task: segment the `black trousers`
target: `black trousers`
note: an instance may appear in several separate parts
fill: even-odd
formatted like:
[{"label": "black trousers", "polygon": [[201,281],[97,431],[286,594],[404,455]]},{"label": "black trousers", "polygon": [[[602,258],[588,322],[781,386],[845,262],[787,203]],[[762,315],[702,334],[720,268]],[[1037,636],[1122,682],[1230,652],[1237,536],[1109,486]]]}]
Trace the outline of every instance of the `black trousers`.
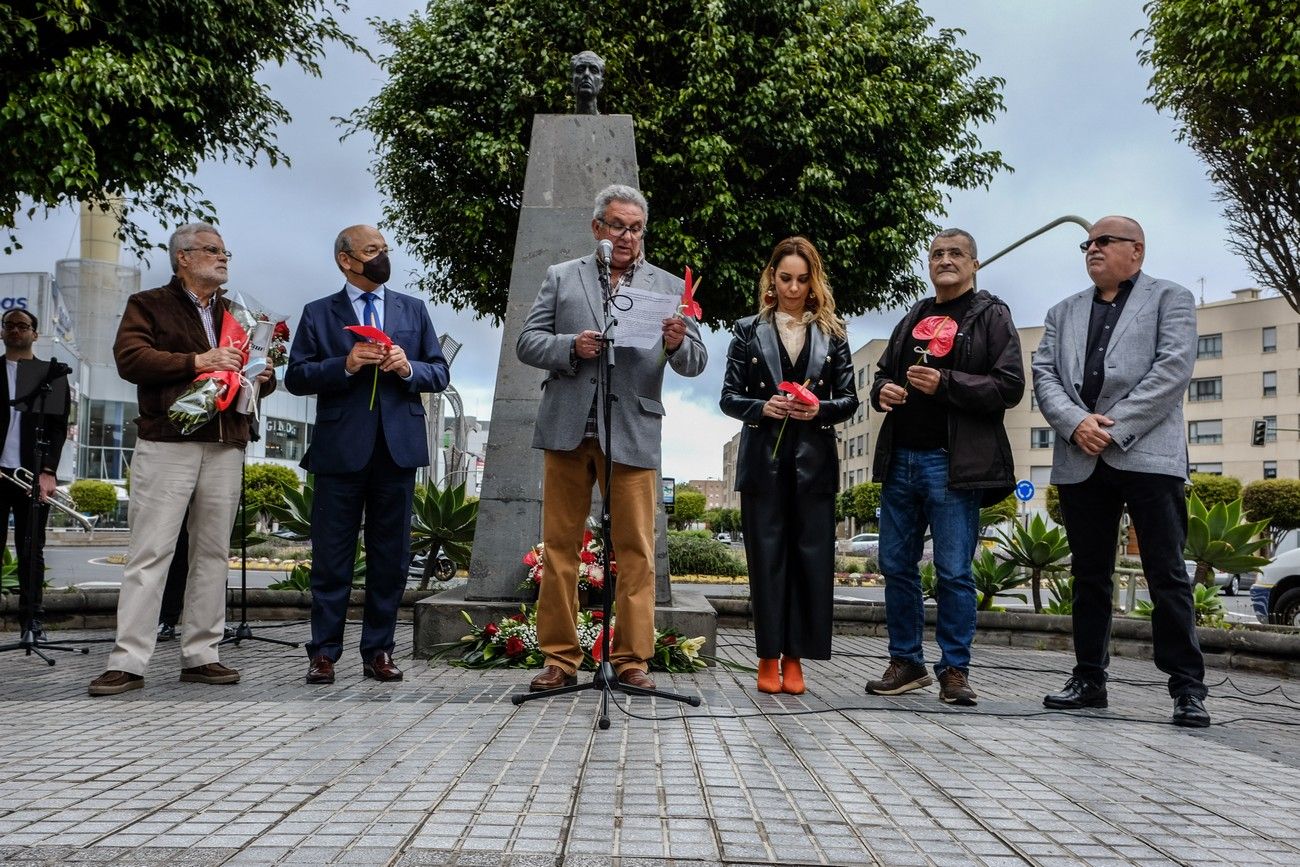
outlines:
[{"label": "black trousers", "polygon": [[168,572],[160,609],[159,623],[175,627],[181,617],[189,569],[189,536],[187,527],[189,515],[188,509],[179,532],[173,557]]},{"label": "black trousers", "polygon": [[1187,533],[1187,514],[1183,479],[1168,475],[1117,470],[1098,459],[1094,473],[1084,482],[1058,486],[1061,509],[1071,550],[1074,580],[1073,625],[1076,656],[1075,677],[1095,682],[1105,682],[1108,663],[1112,615],[1112,596],[1118,526],[1125,505],[1137,532],[1141,550],[1141,561],[1154,606],[1152,621],[1154,661],[1169,677],[1170,696],[1191,695],[1205,697],[1204,664],[1196,633],[1191,579],[1186,573],[1183,554]]},{"label": "black trousers", "polygon": [[[0,479],[0,551],[8,544],[9,515],[13,513],[15,529],[15,549],[17,557],[20,587],[19,602],[19,615],[20,629],[34,620],[40,620],[43,614],[44,558],[45,532],[50,508],[48,504],[38,506],[35,547],[32,562],[28,563],[28,533],[31,499],[29,494],[20,489],[15,482]],[[13,468],[0,469],[5,475],[12,476]]]},{"label": "black trousers", "polygon": [[796,494],[793,467],[786,473],[782,467],[781,491],[741,494],[741,517],[748,563],[751,602],[757,657],[769,660],[783,655],[795,658],[830,659],[833,622],[834,562],[834,494]]}]

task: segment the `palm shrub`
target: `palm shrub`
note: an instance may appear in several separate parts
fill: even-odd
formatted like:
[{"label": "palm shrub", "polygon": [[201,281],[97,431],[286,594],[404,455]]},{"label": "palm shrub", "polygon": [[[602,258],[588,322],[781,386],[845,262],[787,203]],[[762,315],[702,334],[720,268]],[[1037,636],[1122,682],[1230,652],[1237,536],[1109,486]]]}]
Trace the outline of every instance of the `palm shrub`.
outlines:
[{"label": "palm shrub", "polygon": [[1044,609],[1045,613],[1057,615],[1072,615],[1073,607],[1073,595],[1075,579],[1073,575],[1063,577],[1059,575],[1053,575],[1048,578],[1047,583],[1050,598]]},{"label": "palm shrub", "polygon": [[412,512],[411,549],[413,555],[427,554],[419,585],[420,590],[427,589],[436,564],[436,555],[440,547],[458,567],[467,568],[470,562],[478,509],[478,500],[465,497],[466,485],[462,484],[453,488],[441,489],[432,486],[416,492]]},{"label": "palm shrub", "polygon": [[1268,559],[1254,554],[1269,541],[1267,537],[1258,538],[1266,529],[1270,519],[1251,521],[1242,519],[1242,497],[1227,503],[1218,503],[1208,510],[1194,490],[1187,501],[1188,515],[1188,532],[1184,555],[1187,559],[1196,561],[1195,581],[1198,585],[1213,587],[1213,570],[1234,573],[1250,571],[1267,564]]},{"label": "palm shrub", "polygon": [[[1218,627],[1224,625],[1226,609],[1220,598],[1218,588],[1197,583],[1192,589],[1195,616],[1197,625]],[[1156,606],[1149,600],[1138,600],[1133,611],[1133,616],[1150,620]]]},{"label": "palm shrub", "polygon": [[1040,514],[1035,514],[1027,527],[1015,524],[1009,532],[1004,531],[999,534],[1005,551],[999,556],[1015,565],[1029,570],[1035,613],[1042,613],[1041,588],[1042,572],[1051,570],[1067,557],[1070,552],[1064,529],[1057,527],[1049,529]]},{"label": "palm shrub", "polygon": [[971,564],[972,576],[979,595],[977,610],[994,610],[993,603],[995,596],[1004,594],[1025,601],[1024,594],[1011,594],[1006,592],[1021,586],[1029,580],[1028,576],[1017,572],[1017,565],[1013,562],[1001,560],[993,555],[987,548],[982,548]]}]

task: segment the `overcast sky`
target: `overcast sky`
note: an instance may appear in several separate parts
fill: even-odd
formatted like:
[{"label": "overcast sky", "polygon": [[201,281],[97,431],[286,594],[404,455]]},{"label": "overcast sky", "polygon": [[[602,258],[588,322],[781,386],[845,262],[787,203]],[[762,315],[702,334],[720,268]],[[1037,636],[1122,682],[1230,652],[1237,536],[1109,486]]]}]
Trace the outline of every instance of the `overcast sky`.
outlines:
[{"label": "overcast sky", "polygon": [[[1146,21],[1134,0],[922,0],[921,6],[940,26],[966,29],[961,45],[982,57],[978,73],[1004,77],[1006,110],[994,125],[979,130],[985,146],[1001,150],[1016,172],[997,176],[990,189],[955,193],[943,223],[973,232],[984,258],[1064,213],[1092,219],[1111,213],[1129,214],[1144,224],[1148,243],[1146,271],[1181,283],[1211,302],[1254,282],[1246,265],[1225,248],[1225,225],[1202,166],[1188,148],[1174,139],[1174,123],[1143,103],[1149,71],[1138,64],[1134,34]],[[266,71],[264,78],[295,119],[279,135],[293,167],[246,169],[215,164],[205,166],[195,180],[217,207],[225,242],[234,253],[229,288],[245,290],[292,315],[291,328],[305,303],[343,285],[330,256],[334,235],[346,224],[379,221],[382,203],[370,175],[370,142],[358,135],[341,142],[332,117],[347,114],[379,90],[384,73],[362,57],[336,50],[325,60],[323,79],[309,78],[296,69]],[[716,409],[728,334],[706,334],[711,361],[704,375],[688,381],[669,373],[665,386],[664,475],[681,479],[721,477],[721,446],[740,427]],[[1007,299],[1019,325],[1038,325],[1053,302],[1088,285],[1078,244],[1083,230],[1071,225],[1057,228],[989,267],[979,285]],[[501,330],[434,303],[434,325],[465,343],[451,370],[469,414],[490,417]],[[18,226],[24,249],[0,260],[0,271],[52,271],[56,259],[79,255],[76,213],[70,208]],[[381,48],[363,17],[378,7],[402,17],[423,7],[423,3],[391,0],[382,4],[356,3],[344,21],[377,55]],[[901,309],[849,321],[851,345],[887,335]],[[395,245],[393,285],[399,288],[421,265]],[[163,254],[146,261],[145,287],[161,285],[171,276]],[[707,311],[711,288],[706,281],[699,299]],[[676,272],[678,263],[657,263]]]}]

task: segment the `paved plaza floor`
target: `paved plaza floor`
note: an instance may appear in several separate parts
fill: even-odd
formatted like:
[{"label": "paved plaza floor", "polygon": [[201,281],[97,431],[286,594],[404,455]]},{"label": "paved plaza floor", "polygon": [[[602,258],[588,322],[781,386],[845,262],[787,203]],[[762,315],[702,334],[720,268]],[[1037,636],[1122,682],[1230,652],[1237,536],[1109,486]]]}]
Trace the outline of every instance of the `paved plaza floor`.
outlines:
[{"label": "paved plaza floor", "polygon": [[[181,684],[176,643],[160,645],[142,691],[90,699],[84,687],[104,667],[104,644],[86,656],[61,654],[54,668],[15,652],[0,657],[0,864],[227,865],[451,865],[980,864],[1300,864],[1300,683],[1211,669],[1213,728],[1198,731],[1172,727],[1163,679],[1148,661],[1115,658],[1108,711],[1044,712],[1040,696],[1061,686],[1072,658],[1055,652],[977,646],[971,682],[982,698],[976,709],[949,708],[938,701],[936,687],[891,699],[864,695],[863,682],[881,672],[886,647],[882,638],[836,637],[834,659],[806,664],[809,692],[802,697],[760,695],[748,674],[716,669],[694,676],[656,675],[660,687],[700,695],[703,707],[622,697],[609,731],[596,730],[598,696],[590,693],[515,706],[508,700],[531,676],[525,671],[471,671],[410,659],[410,626],[401,626],[398,656],[407,680],[385,686],[362,678],[360,660],[344,657],[335,686],[306,686],[304,651],[253,643],[223,650],[223,660],[244,673],[236,686]],[[723,629],[721,653],[749,662],[751,634]],[[303,640],[305,625],[257,633]]]}]

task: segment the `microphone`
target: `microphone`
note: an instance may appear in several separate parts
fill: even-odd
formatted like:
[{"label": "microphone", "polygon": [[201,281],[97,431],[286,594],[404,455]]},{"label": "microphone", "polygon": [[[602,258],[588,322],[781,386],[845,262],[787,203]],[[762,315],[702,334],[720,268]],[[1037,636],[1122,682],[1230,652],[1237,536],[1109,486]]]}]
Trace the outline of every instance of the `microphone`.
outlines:
[{"label": "microphone", "polygon": [[599,265],[608,273],[612,254],[612,242],[607,239],[601,239],[597,246],[597,260]]}]

